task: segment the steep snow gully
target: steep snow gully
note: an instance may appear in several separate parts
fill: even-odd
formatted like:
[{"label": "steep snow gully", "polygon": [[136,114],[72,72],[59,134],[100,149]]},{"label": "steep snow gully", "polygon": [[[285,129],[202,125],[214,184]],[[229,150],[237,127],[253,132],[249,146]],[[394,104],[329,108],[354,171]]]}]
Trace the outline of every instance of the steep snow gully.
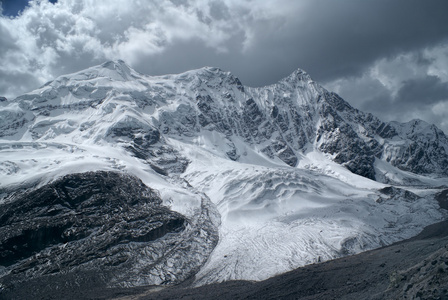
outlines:
[{"label": "steep snow gully", "polygon": [[435,198],[448,184],[448,139],[441,130],[420,120],[414,120],[407,123],[384,122],[372,115],[353,108],[336,94],[326,90],[300,69],[273,85],[259,88],[246,87],[234,75],[216,68],[207,67],[175,75],[147,76],[134,71],[122,61],[112,61],[75,73],[59,77],[38,89],[11,100],[0,100],[0,292],[25,281],[49,278],[95,278],[95,282],[110,287],[175,284],[190,279],[195,286],[237,279],[263,280],[305,265],[353,254],[393,243],[418,234],[425,226],[443,220],[447,214]]}]

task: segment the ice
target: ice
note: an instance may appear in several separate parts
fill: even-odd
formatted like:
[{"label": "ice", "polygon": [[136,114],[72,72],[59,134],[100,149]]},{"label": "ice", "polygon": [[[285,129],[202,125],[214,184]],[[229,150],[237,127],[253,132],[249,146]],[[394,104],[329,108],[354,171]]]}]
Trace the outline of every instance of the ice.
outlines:
[{"label": "ice", "polygon": [[[315,153],[310,153],[303,159],[308,169],[286,167],[272,164],[266,164],[264,159],[247,163],[236,163],[213,155],[213,146],[207,149],[206,144],[184,143],[176,141],[176,146],[189,156],[192,162],[183,176],[192,185],[207,194],[217,206],[222,222],[219,242],[207,263],[197,275],[197,285],[228,280],[262,280],[304,265],[356,253],[385,245],[417,234],[422,227],[442,218],[435,202],[429,197],[411,201],[404,198],[389,199],[377,191],[386,185],[353,174],[340,166],[335,168],[333,162]],[[416,189],[412,190],[425,196],[425,189]]]}]

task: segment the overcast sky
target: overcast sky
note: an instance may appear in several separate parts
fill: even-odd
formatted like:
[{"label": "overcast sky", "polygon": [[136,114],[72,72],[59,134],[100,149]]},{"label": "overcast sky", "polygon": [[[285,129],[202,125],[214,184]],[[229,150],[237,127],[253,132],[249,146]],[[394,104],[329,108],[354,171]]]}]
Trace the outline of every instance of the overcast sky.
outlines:
[{"label": "overcast sky", "polygon": [[347,0],[200,0],[196,1],[180,0],[149,1],[141,0],[71,0],[33,1],[19,0],[3,0],[0,21],[0,96],[11,98],[36,88],[59,75],[74,72],[113,59],[121,59],[138,71],[150,75],[176,73],[205,66],[216,66],[231,72],[247,86],[262,86],[276,82],[298,68],[307,71],[313,79],[328,89],[337,92],[354,107],[373,113],[384,120],[408,121],[414,118],[420,118],[435,124],[448,134],[448,0],[377,0],[373,1]]}]

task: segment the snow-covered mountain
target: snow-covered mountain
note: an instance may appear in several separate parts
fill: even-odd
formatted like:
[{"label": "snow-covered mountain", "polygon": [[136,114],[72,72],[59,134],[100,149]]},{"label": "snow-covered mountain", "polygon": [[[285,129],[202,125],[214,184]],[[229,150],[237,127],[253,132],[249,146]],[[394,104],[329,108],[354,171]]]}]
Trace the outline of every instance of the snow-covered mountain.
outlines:
[{"label": "snow-covered mountain", "polygon": [[[406,123],[385,123],[372,115],[355,109],[337,95],[326,90],[301,69],[272,85],[259,88],[246,87],[230,73],[208,67],[175,75],[147,76],[134,71],[122,61],[112,61],[76,73],[59,77],[36,90],[15,99],[0,101],[0,242],[0,280],[22,280],[50,274],[89,272],[106,268],[104,284],[122,286],[176,283],[196,274],[196,284],[235,279],[261,280],[309,263],[329,259],[381,246],[416,234],[425,226],[442,219],[444,215],[433,195],[448,183],[448,137],[433,125],[417,120]],[[139,199],[130,202],[119,197]]]}]

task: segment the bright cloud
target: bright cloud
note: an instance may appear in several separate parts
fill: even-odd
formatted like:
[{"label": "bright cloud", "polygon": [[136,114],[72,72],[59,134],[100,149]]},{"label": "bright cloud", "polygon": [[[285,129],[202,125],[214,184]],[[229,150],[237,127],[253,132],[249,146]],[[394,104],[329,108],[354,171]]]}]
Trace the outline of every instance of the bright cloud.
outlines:
[{"label": "bright cloud", "polygon": [[[227,43],[234,35],[250,36],[247,18],[253,19],[268,18],[273,13],[269,11],[261,12],[268,7],[258,8],[248,17],[241,13],[248,9],[245,1],[156,1],[144,2],[136,0],[95,1],[91,0],[61,0],[54,4],[36,0],[16,18],[0,17],[0,28],[2,35],[2,43],[0,55],[0,68],[5,71],[0,76],[0,92],[9,97],[17,95],[58,75],[85,67],[110,59],[123,59],[131,65],[137,65],[141,58],[160,53],[177,41],[188,40],[197,40],[218,52],[228,52]],[[22,78],[23,85],[17,85],[17,78]]]}]

